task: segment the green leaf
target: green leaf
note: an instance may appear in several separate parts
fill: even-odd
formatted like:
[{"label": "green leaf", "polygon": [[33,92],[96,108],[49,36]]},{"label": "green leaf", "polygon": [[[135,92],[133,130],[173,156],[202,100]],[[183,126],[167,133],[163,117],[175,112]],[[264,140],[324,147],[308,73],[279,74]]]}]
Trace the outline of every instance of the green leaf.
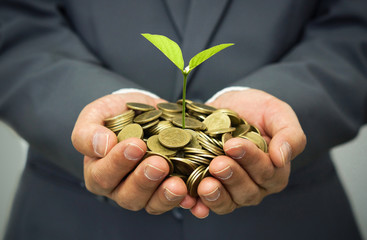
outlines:
[{"label": "green leaf", "polygon": [[185,69],[185,72],[188,73],[196,67],[214,55],[224,49],[235,44],[231,43],[227,43],[229,44],[222,44],[212,47],[201,52],[197,54],[190,60],[188,68]]},{"label": "green leaf", "polygon": [[148,40],[155,46],[168,58],[182,71],[183,71],[184,66],[184,62],[181,49],[180,48],[178,44],[170,39],[162,35],[158,35],[145,33],[141,35],[143,36]]}]

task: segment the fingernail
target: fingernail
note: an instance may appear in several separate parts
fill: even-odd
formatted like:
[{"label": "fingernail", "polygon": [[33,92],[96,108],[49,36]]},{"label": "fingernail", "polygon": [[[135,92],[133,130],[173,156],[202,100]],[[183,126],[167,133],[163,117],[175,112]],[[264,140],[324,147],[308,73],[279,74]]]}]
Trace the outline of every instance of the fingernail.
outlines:
[{"label": "fingernail", "polygon": [[124,155],[128,160],[132,160],[134,161],[139,160],[143,157],[145,153],[144,150],[137,145],[133,143],[128,143],[124,151]]},{"label": "fingernail", "polygon": [[150,164],[147,164],[144,170],[144,175],[150,180],[155,181],[159,180],[164,177],[165,173],[164,171]]},{"label": "fingernail", "polygon": [[225,151],[227,155],[228,155],[232,158],[238,160],[243,158],[246,152],[245,151],[241,145],[239,145],[229,148]]},{"label": "fingernail", "polygon": [[208,214],[202,217],[197,217],[200,219],[204,219],[208,217],[210,213],[209,211]]},{"label": "fingernail", "polygon": [[219,171],[215,172],[214,171],[214,175],[218,178],[222,180],[226,180],[232,177],[233,173],[233,172],[230,166],[227,166],[227,167]]},{"label": "fingernail", "polygon": [[216,201],[220,196],[220,191],[218,186],[216,189],[209,193],[205,195],[202,196],[208,201]]},{"label": "fingernail", "polygon": [[98,156],[103,157],[106,155],[108,146],[109,136],[108,134],[102,133],[96,133],[93,138],[92,144],[93,146],[94,151]]},{"label": "fingernail", "polygon": [[167,200],[172,201],[177,201],[183,198],[184,197],[183,195],[179,195],[175,194],[168,189],[166,188],[165,187],[164,194]]},{"label": "fingernail", "polygon": [[290,144],[287,142],[285,142],[281,145],[280,150],[280,151],[283,163],[285,165],[290,162],[292,154],[292,150]]}]

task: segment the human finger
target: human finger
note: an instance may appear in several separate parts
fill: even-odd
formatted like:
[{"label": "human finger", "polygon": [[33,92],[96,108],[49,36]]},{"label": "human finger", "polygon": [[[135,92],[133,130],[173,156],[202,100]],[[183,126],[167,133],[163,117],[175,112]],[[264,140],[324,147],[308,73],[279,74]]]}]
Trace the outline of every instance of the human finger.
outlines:
[{"label": "human finger", "polygon": [[306,145],[307,140],[296,115],[292,109],[289,105],[279,100],[281,103],[277,104],[272,108],[269,109],[264,117],[265,130],[271,138],[269,145],[269,151],[270,157],[275,166],[279,167],[283,167],[303,151]]},{"label": "human finger", "polygon": [[196,217],[200,219],[203,219],[209,216],[210,210],[202,201],[200,198],[199,198],[196,203],[190,210],[191,213]]},{"label": "human finger", "polygon": [[169,167],[166,161],[162,157],[156,156],[152,156],[145,159],[137,166],[135,170],[128,175],[126,179],[122,182],[117,187],[108,197],[114,200],[117,204],[126,209],[135,211],[140,210],[146,206],[149,200],[158,187],[167,175],[169,171]]},{"label": "human finger", "polygon": [[144,155],[147,149],[145,143],[141,139],[135,138],[130,138],[119,143],[103,158],[99,159],[86,156],[84,163],[84,178],[87,189],[92,192],[99,195],[106,195],[112,192],[112,191],[131,170],[135,168]]},{"label": "human finger", "polygon": [[232,138],[225,143],[224,148],[226,155],[230,157],[236,161],[256,183],[264,188],[268,182],[272,180],[275,173],[276,169],[268,154],[265,153],[258,148],[251,142],[245,139],[237,138]]},{"label": "human finger", "polygon": [[150,214],[156,215],[161,214],[165,212],[170,210],[179,205],[179,204],[184,198],[187,194],[187,190],[186,185],[183,180],[178,177],[170,177],[163,181],[156,191],[155,191],[145,207],[145,210]]},{"label": "human finger", "polygon": [[214,158],[209,166],[210,172],[217,180],[219,180],[229,194],[234,203],[238,206],[250,206],[259,204],[262,200],[266,194],[266,190],[256,184],[253,180],[243,168],[234,160],[229,157],[225,156],[219,156]]},{"label": "human finger", "polygon": [[198,187],[198,193],[202,202],[212,211],[218,214],[226,214],[232,212],[236,208],[236,204],[232,200],[230,195],[226,189],[221,183],[221,182],[216,179],[212,177],[207,177],[202,180]]}]

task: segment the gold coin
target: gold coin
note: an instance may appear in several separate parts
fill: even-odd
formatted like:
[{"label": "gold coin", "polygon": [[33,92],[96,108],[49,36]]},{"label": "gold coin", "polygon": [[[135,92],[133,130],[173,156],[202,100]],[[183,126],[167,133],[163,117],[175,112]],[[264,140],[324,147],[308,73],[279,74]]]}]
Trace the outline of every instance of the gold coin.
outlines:
[{"label": "gold coin", "polygon": [[162,103],[158,103],[157,105],[158,109],[159,109],[165,112],[174,113],[178,113],[182,111],[182,105],[177,104],[177,103],[164,102]]},{"label": "gold coin", "polygon": [[145,111],[143,112],[148,111],[155,110],[154,106],[153,106],[146,104],[134,102],[129,102],[125,104],[127,105],[126,106],[130,109],[140,111]]},{"label": "gold coin", "polygon": [[149,137],[147,141],[147,146],[151,151],[167,156],[174,156],[178,150],[172,149],[167,148],[160,144],[159,140],[158,139],[158,135],[154,135],[150,137]]},{"label": "gold coin", "polygon": [[198,164],[193,163],[193,162],[188,160],[184,158],[174,157],[170,158],[175,167],[175,172],[178,173],[188,176],[198,167]]},{"label": "gold coin", "polygon": [[144,134],[143,131],[142,127],[138,124],[129,124],[120,131],[117,137],[118,138],[118,142],[120,142],[129,138],[133,138],[133,137],[142,139]]},{"label": "gold coin", "polygon": [[[194,118],[190,117],[186,117],[185,120],[185,128],[190,129],[197,130],[202,129],[203,125],[204,124],[200,121]],[[172,119],[172,124],[179,127],[182,127],[182,116],[178,116]]]},{"label": "gold coin", "polygon": [[194,131],[190,129],[185,129],[185,131],[189,132],[192,136],[191,140],[187,146],[186,144],[186,147],[197,148],[195,149],[200,149],[202,148],[198,140],[198,134]]},{"label": "gold coin", "polygon": [[237,126],[235,131],[233,133],[232,131],[232,136],[235,137],[239,137],[237,136],[243,135],[250,131],[251,126],[248,124],[241,124]]},{"label": "gold coin", "polygon": [[227,133],[223,134],[221,138],[222,142],[222,146],[224,146],[225,142],[232,138],[233,138],[231,133]]},{"label": "gold coin", "polygon": [[198,197],[197,190],[197,188],[201,180],[201,174],[205,171],[206,167],[204,166],[200,166],[194,170],[190,175],[186,183],[188,190],[190,196],[194,197]]},{"label": "gold coin", "polygon": [[171,160],[164,155],[153,151],[154,152],[148,151],[147,151],[144,157],[144,159],[151,156],[159,156],[165,159],[167,163],[169,166],[169,175],[171,175],[172,174],[174,170],[174,166]]},{"label": "gold coin", "polygon": [[187,108],[193,111],[205,114],[209,114],[213,113],[217,109],[211,106],[205,104],[194,102],[193,102],[189,104],[188,103]]},{"label": "gold coin", "polygon": [[230,133],[236,130],[236,128],[232,127],[229,128],[215,129],[214,129],[210,131],[209,130],[205,132],[207,135],[211,136],[215,136],[226,133]]},{"label": "gold coin", "polygon": [[170,148],[179,148],[183,147],[188,144],[191,140],[192,137],[190,133],[182,129],[174,127],[169,128],[165,129],[159,133],[158,138],[160,143],[164,146]]},{"label": "gold coin", "polygon": [[261,134],[258,128],[252,125],[251,126],[251,127],[249,131],[251,131],[255,132],[259,134]]},{"label": "gold coin", "polygon": [[217,129],[221,129],[228,128],[231,126],[231,122],[229,117],[225,114],[220,112],[216,112],[209,115],[203,122],[206,126],[209,132],[210,131]]},{"label": "gold coin", "polygon": [[257,147],[261,149],[262,151],[267,152],[267,144],[264,138],[259,134],[251,131],[242,136],[241,137],[249,140],[254,143]]},{"label": "gold coin", "polygon": [[156,120],[149,122],[143,125],[140,126],[144,129],[144,130],[154,126],[158,124],[160,122],[159,119],[156,119]]},{"label": "gold coin", "polygon": [[[190,103],[194,102],[188,99],[185,100],[186,105],[188,104],[192,104]],[[183,99],[181,99],[176,102],[176,103],[182,105],[183,101]]]},{"label": "gold coin", "polygon": [[202,172],[201,176],[201,180],[199,181],[201,181],[206,177],[210,176],[209,167],[209,166]]},{"label": "gold coin", "polygon": [[231,125],[233,126],[237,126],[238,125],[242,122],[240,117],[239,116],[235,111],[228,109],[219,109],[214,112],[221,112],[225,114],[229,117],[231,121]]},{"label": "gold coin", "polygon": [[113,126],[114,124],[115,123],[121,121],[121,119],[126,119],[126,118],[128,119],[132,117],[130,116],[134,116],[134,112],[133,110],[129,110],[119,115],[109,118],[105,119],[104,122],[106,126]]},{"label": "gold coin", "polygon": [[186,158],[190,160],[191,160],[199,165],[199,164],[202,165],[200,164],[208,165],[210,164],[210,160],[212,159],[208,159],[197,155],[191,154],[186,154],[185,157]]},{"label": "gold coin", "polygon": [[147,123],[153,121],[157,119],[162,115],[162,111],[160,110],[151,110],[153,111],[148,111],[141,114],[135,117],[134,120],[135,123],[142,124]]}]

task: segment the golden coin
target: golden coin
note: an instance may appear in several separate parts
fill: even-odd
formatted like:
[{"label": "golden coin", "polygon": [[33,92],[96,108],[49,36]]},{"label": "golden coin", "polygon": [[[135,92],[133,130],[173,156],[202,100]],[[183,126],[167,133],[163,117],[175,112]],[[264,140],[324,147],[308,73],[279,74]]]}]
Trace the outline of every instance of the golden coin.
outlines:
[{"label": "golden coin", "polygon": [[158,124],[160,122],[159,119],[156,119],[156,120],[149,122],[143,125],[140,126],[144,129],[144,130],[154,126]]},{"label": "golden coin", "polygon": [[198,134],[194,131],[190,129],[185,129],[185,131],[189,132],[192,136],[191,140],[187,146],[186,144],[186,147],[197,148],[195,149],[200,149],[202,148],[198,140]]},{"label": "golden coin", "polygon": [[150,133],[149,134],[153,135],[157,135],[163,130],[167,128],[173,127],[172,123],[168,121],[159,121],[157,125],[155,125],[152,127],[146,130]]},{"label": "golden coin", "polygon": [[189,104],[188,103],[187,108],[193,111],[205,114],[209,114],[213,113],[217,109],[211,106],[205,104],[194,102],[193,102]]},{"label": "golden coin", "polygon": [[142,127],[138,124],[129,124],[120,131],[117,137],[118,138],[118,142],[120,142],[129,138],[133,138],[133,137],[142,139],[144,134],[143,131]]},{"label": "golden coin", "polygon": [[[194,102],[188,99],[185,100],[186,105],[188,104],[192,104],[190,103]],[[176,103],[182,105],[183,101],[183,99],[181,99],[176,102]]]},{"label": "golden coin", "polygon": [[151,156],[159,156],[165,159],[167,163],[169,166],[169,175],[173,173],[174,169],[174,166],[171,160],[164,155],[153,151],[147,151],[144,157],[144,159]]},{"label": "golden coin", "polygon": [[244,135],[241,135],[241,137],[249,140],[254,143],[257,147],[261,149],[262,151],[267,152],[267,144],[264,138],[259,134],[255,132],[249,132]]},{"label": "golden coin", "polygon": [[164,102],[162,103],[158,103],[157,105],[158,109],[159,109],[165,112],[174,113],[178,113],[182,111],[182,105],[177,104],[177,103]]},{"label": "golden coin", "polygon": [[232,131],[232,136],[235,137],[239,137],[237,136],[243,135],[250,131],[251,126],[248,124],[241,124],[237,126],[235,131],[233,133]]},{"label": "golden coin", "polygon": [[216,129],[214,129],[210,131],[209,130],[205,132],[207,135],[212,136],[216,136],[221,134],[228,133],[232,132],[236,130],[236,128],[232,127],[228,128]]},{"label": "golden coin", "polygon": [[188,144],[191,140],[192,137],[190,133],[182,129],[174,127],[169,128],[165,129],[159,133],[158,138],[160,143],[164,146],[170,148],[179,148],[183,147]]},{"label": "golden coin", "polygon": [[208,165],[209,165],[211,160],[212,159],[208,159],[197,155],[191,154],[186,154],[185,157],[186,158],[198,164],[199,165],[203,165],[201,164]]},{"label": "golden coin", "polygon": [[221,138],[222,142],[222,146],[224,146],[225,142],[232,138],[233,138],[231,133],[227,133],[223,134]]},{"label": "golden coin", "polygon": [[190,196],[194,197],[198,197],[197,190],[197,188],[201,180],[201,176],[204,171],[205,171],[206,167],[207,166],[200,166],[194,170],[190,175],[186,183],[188,190]]},{"label": "golden coin", "polygon": [[119,115],[109,118],[105,119],[104,122],[106,126],[112,126],[117,122],[121,121],[121,119],[127,119],[131,118],[131,116],[133,117],[135,113],[134,112],[133,110],[129,110]]},{"label": "golden coin", "polygon": [[231,121],[231,125],[233,126],[237,126],[238,125],[242,122],[240,117],[239,117],[238,113],[235,112],[235,111],[228,109],[219,109],[214,112],[221,112],[225,114],[229,117]]},{"label": "golden coin", "polygon": [[160,144],[159,140],[158,139],[158,135],[154,135],[150,137],[149,137],[147,141],[147,146],[151,151],[167,156],[174,156],[178,150],[172,149],[167,148]]},{"label": "golden coin", "polygon": [[261,134],[258,128],[252,125],[251,126],[251,127],[249,131],[251,131],[255,132],[259,134]]},{"label": "golden coin", "polygon": [[228,128],[231,126],[231,122],[229,117],[225,114],[220,112],[216,112],[209,115],[203,122],[206,126],[209,132],[210,131],[217,129],[221,129]]},{"label": "golden coin", "polygon": [[188,176],[198,167],[198,164],[193,163],[193,162],[188,160],[184,158],[175,157],[171,157],[170,160],[171,160],[175,167],[175,172],[178,173]]},{"label": "golden coin", "polygon": [[127,105],[126,106],[130,109],[140,111],[145,111],[143,112],[148,111],[155,110],[154,106],[153,106],[146,104],[134,102],[129,102],[125,104]]},{"label": "golden coin", "polygon": [[[202,129],[203,125],[204,124],[200,121],[194,118],[190,117],[186,117],[185,120],[185,128],[190,129],[197,130]],[[178,116],[172,119],[172,124],[179,127],[182,127],[182,116]]]},{"label": "golden coin", "polygon": [[153,111],[148,111],[141,114],[135,117],[133,121],[136,123],[140,124],[144,124],[152,121],[157,119],[162,115],[162,111],[160,110],[151,110]]}]

